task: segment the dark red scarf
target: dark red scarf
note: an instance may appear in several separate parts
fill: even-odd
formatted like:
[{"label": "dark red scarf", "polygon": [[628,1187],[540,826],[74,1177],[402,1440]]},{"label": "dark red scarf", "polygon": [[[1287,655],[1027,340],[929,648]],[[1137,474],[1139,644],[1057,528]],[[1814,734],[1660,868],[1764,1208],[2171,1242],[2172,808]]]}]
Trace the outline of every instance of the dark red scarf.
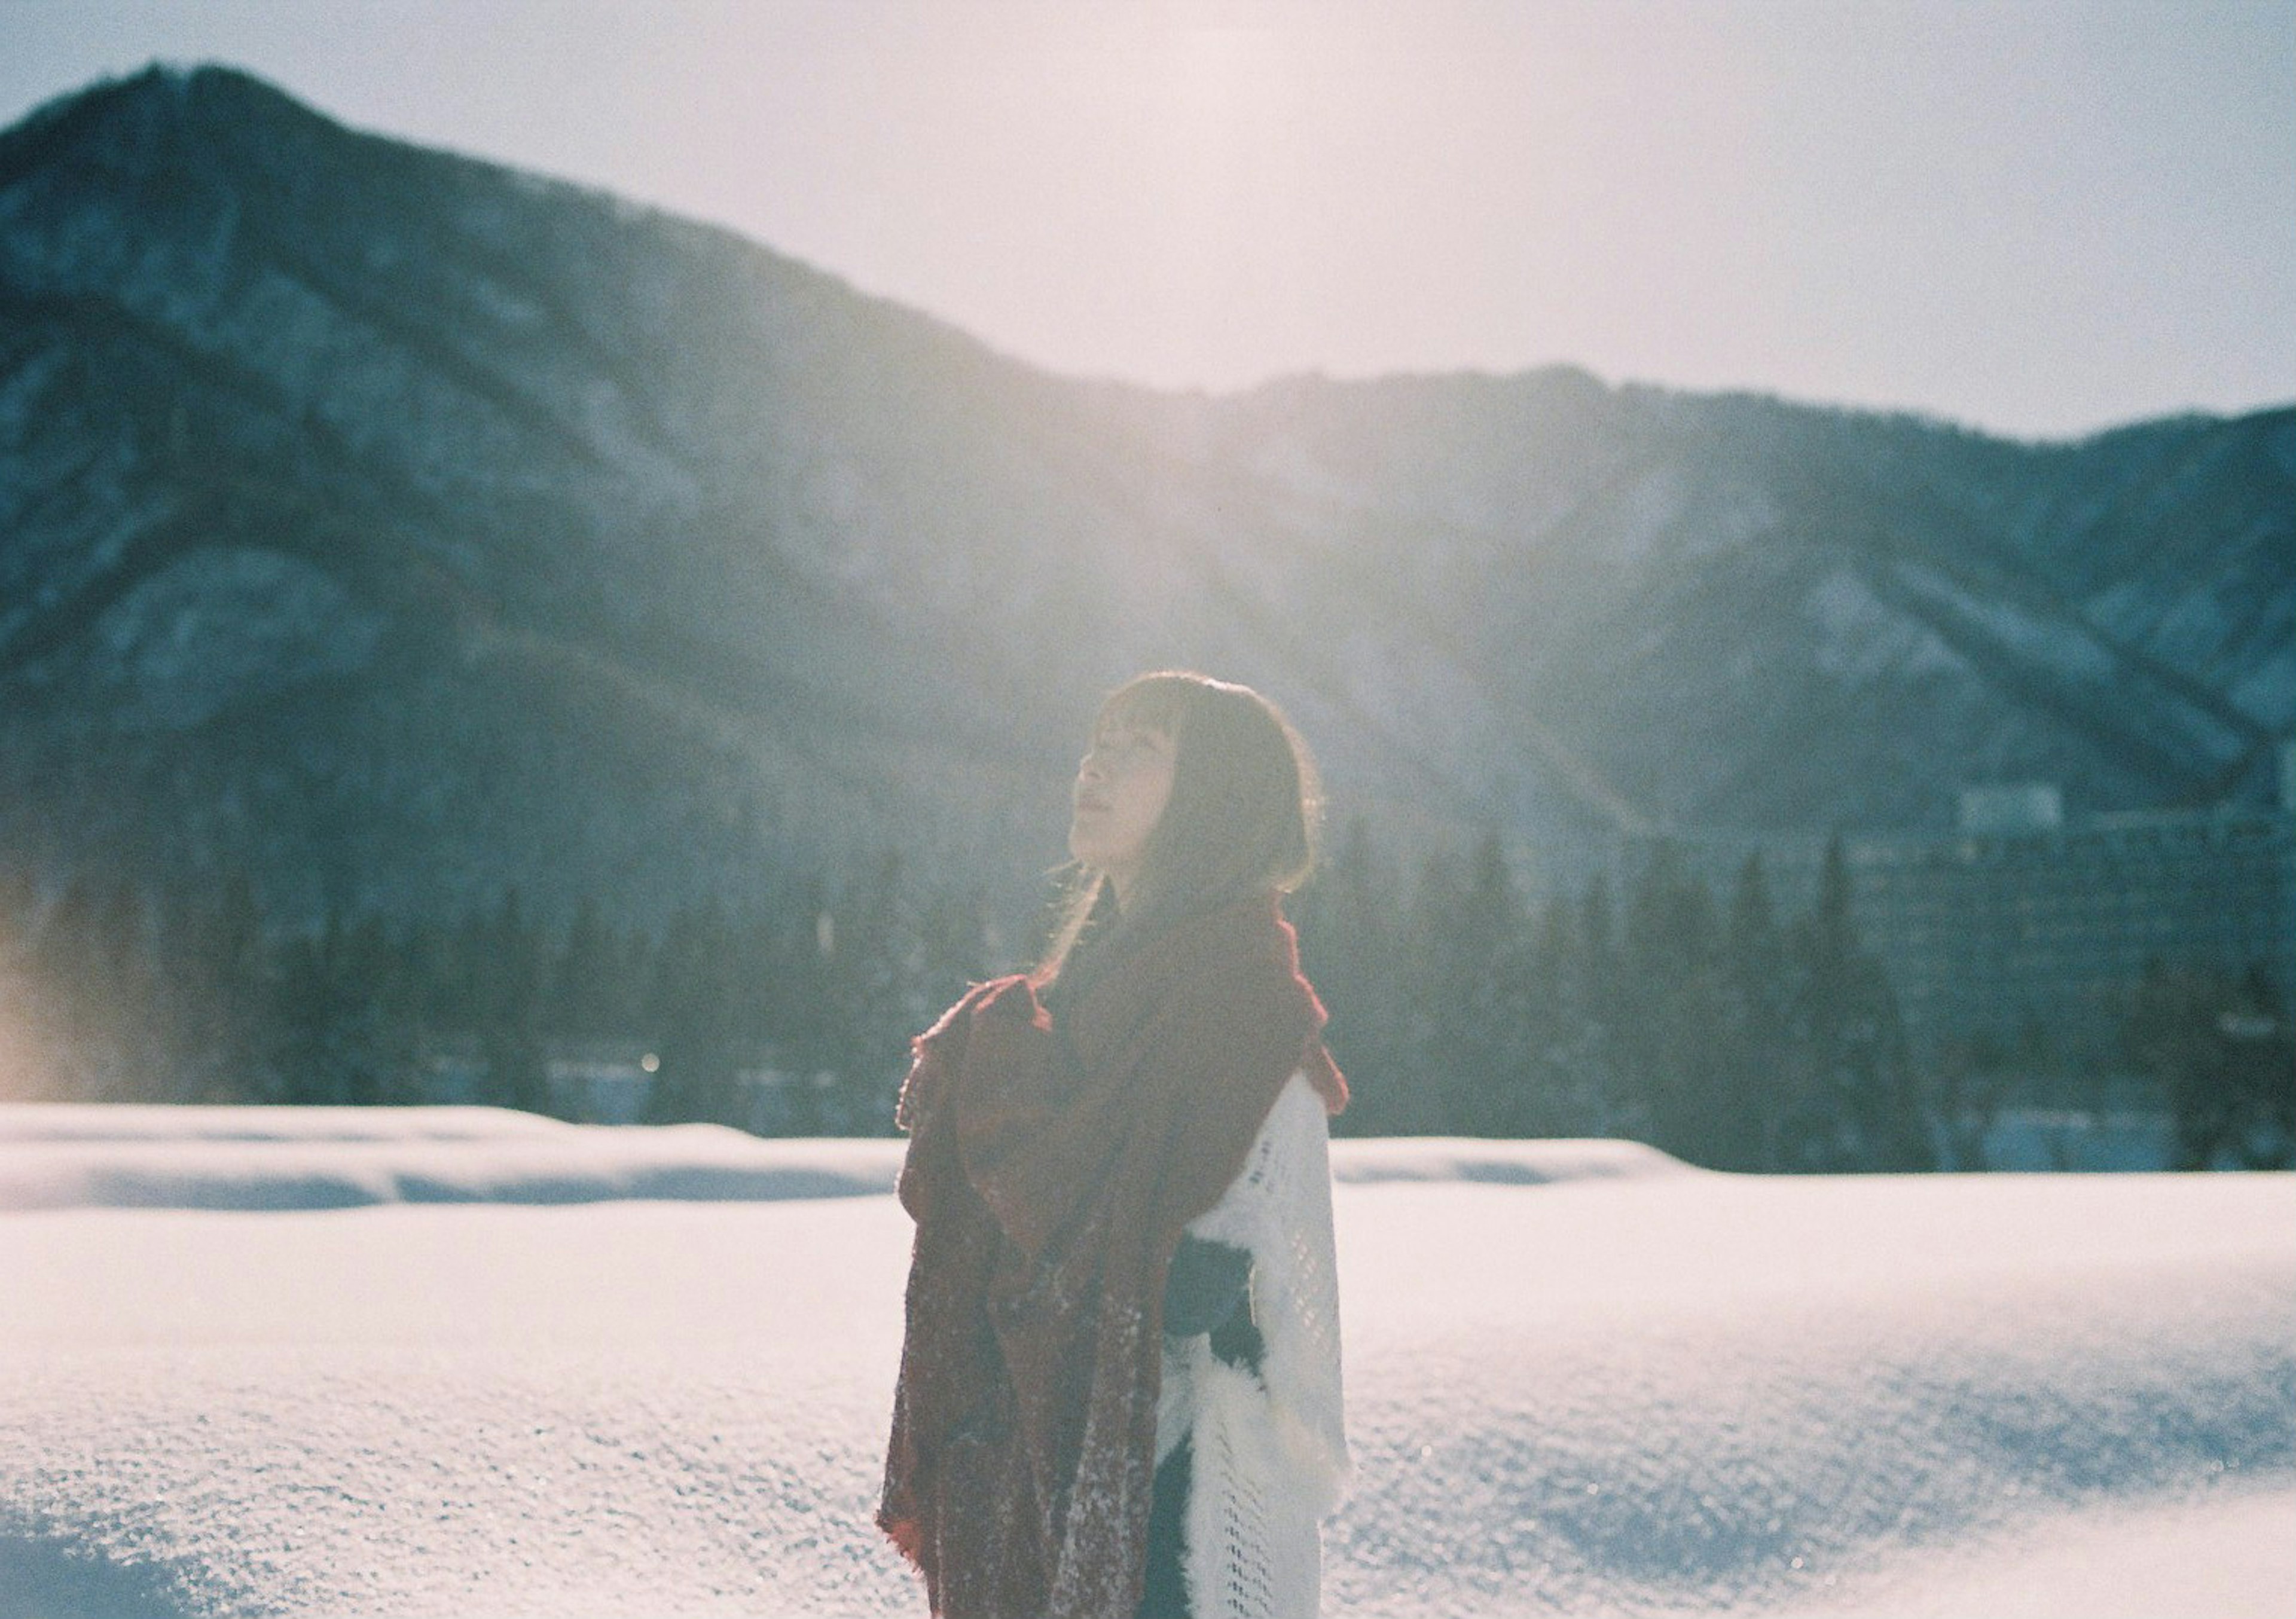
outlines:
[{"label": "dark red scarf", "polygon": [[1115,960],[1053,1018],[1028,978],[1014,976],[977,986],[917,1042],[898,1116],[911,1138],[898,1190],[917,1227],[906,1299],[907,1326],[879,1523],[924,1575],[933,1613],[944,1619],[1128,1619],[1139,1601],[1152,1474],[1164,1279],[1183,1226],[1217,1202],[1237,1174],[1286,1079],[1304,1067],[1333,1112],[1345,1104],[1345,1084],[1317,1038],[1324,1013],[1298,968],[1294,934],[1270,895],[1185,920]]}]

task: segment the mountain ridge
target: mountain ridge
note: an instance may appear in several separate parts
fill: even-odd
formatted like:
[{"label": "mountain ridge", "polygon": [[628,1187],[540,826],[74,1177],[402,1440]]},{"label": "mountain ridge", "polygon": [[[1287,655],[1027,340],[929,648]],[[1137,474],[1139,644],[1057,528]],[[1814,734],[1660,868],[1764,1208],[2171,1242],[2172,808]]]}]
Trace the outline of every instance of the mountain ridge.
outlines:
[{"label": "mountain ridge", "polygon": [[1196,663],[1265,686],[1324,753],[1337,804],[1420,839],[1496,824],[1536,853],[1596,848],[1621,830],[1945,824],[1964,781],[2046,776],[2092,807],[2197,803],[2267,791],[2264,755],[2296,724],[2296,409],[2133,423],[2073,440],[2021,443],[1926,418],[1604,382],[1578,369],[1273,380],[1219,396],[1058,377],[769,249],[579,186],[352,131],[236,70],[154,70],[47,103],[0,140],[0,762],[33,788],[0,806],[0,835],[41,870],[107,863],[191,872],[243,859],[297,902],[421,908],[515,883],[546,904],[592,886],[637,909],[758,880],[758,868],[881,846],[1025,874],[1057,850],[1067,763],[1096,692],[1140,666]]}]

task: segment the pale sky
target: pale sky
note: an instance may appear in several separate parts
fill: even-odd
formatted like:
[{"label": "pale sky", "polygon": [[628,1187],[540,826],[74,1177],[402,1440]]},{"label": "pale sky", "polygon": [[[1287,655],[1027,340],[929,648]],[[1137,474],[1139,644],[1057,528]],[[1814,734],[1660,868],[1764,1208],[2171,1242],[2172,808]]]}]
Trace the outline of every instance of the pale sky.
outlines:
[{"label": "pale sky", "polygon": [[155,59],[236,62],[352,125],[574,178],[725,225],[1054,371],[1222,390],[1303,370],[1343,376],[1578,363],[1605,378],[1922,411],[2021,436],[2054,436],[2185,409],[2237,411],[2296,400],[2296,0],[0,0],[0,123],[53,94]]}]

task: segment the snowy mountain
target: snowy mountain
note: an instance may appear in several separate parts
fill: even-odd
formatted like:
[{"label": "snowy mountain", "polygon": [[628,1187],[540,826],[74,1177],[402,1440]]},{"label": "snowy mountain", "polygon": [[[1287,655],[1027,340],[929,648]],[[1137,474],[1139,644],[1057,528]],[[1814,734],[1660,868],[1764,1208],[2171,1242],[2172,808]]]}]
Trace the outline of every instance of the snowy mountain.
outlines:
[{"label": "snowy mountain", "polygon": [[586,888],[647,905],[726,887],[777,849],[855,852],[887,844],[1025,874],[1057,852],[1065,772],[1097,691],[1143,666],[1200,663],[1273,690],[1324,754],[1338,804],[1407,829],[1502,824],[1537,845],[1644,827],[1941,824],[1965,781],[2045,776],[2088,806],[2161,805],[2264,793],[2267,746],[2296,724],[2296,411],[2148,423],[2070,445],[2011,444],[1927,421],[1604,384],[1577,372],[1279,382],[1220,398],[1054,378],[753,243],[567,184],[350,132],[241,73],[154,70],[59,101],[0,136],[0,842],[43,871],[108,863],[195,872],[244,858],[284,903],[465,901],[513,880],[545,902]]}]

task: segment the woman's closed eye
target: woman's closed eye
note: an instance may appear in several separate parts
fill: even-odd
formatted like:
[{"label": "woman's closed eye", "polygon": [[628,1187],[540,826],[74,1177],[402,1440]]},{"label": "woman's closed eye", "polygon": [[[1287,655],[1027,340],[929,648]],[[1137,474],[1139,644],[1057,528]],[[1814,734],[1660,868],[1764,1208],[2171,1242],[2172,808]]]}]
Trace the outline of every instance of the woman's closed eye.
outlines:
[{"label": "woman's closed eye", "polygon": [[1081,764],[1083,768],[1096,768],[1111,774],[1129,770],[1168,751],[1168,745],[1159,733],[1142,732],[1116,732],[1095,739]]}]

